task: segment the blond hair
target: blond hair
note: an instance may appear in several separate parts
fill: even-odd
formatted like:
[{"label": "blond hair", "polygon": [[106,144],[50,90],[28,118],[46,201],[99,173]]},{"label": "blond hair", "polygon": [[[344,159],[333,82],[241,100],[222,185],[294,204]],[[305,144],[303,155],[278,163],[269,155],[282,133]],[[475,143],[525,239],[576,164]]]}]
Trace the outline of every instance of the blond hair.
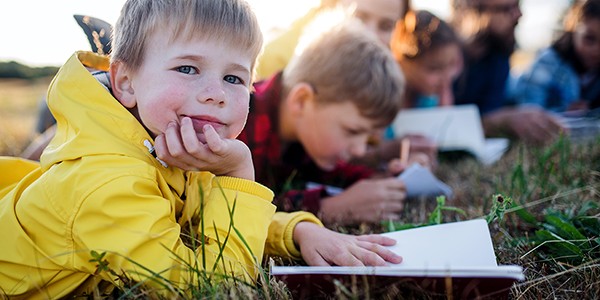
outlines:
[{"label": "blond hair", "polygon": [[[262,47],[263,38],[256,17],[251,8],[244,0],[128,0],[124,5],[113,32],[111,59],[122,61],[130,68],[135,70],[142,64],[146,48],[154,46],[146,44],[149,36],[159,30],[168,29],[171,35],[171,40],[203,38],[216,39],[248,50],[254,58],[258,57]],[[254,70],[256,58],[251,66]]]},{"label": "blond hair", "polygon": [[389,49],[359,21],[352,18],[345,18],[328,30],[315,37],[305,47],[290,63],[284,70],[283,77],[284,93],[287,94],[292,87],[300,83],[308,83],[315,89],[318,103],[322,104],[337,103],[352,101],[357,107],[363,116],[375,121],[377,126],[386,126],[392,122],[401,106],[401,101],[404,88],[404,77],[398,65],[393,58]]}]

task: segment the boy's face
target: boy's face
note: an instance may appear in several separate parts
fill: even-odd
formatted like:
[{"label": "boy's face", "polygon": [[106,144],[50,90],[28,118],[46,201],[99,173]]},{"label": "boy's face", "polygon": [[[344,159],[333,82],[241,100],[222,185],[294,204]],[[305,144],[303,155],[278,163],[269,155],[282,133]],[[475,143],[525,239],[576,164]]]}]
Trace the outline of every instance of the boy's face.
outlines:
[{"label": "boy's face", "polygon": [[249,102],[249,88],[251,81],[251,66],[253,59],[250,53],[228,43],[213,39],[201,38],[189,40],[180,38],[169,42],[169,35],[159,29],[147,42],[147,49],[142,66],[129,76],[127,97],[118,99],[128,108],[137,107],[140,121],[154,137],[164,132],[171,121],[180,124],[183,117],[190,117],[199,140],[206,143],[202,127],[207,124],[212,125],[221,138],[235,138],[244,127],[248,112]]},{"label": "boy's face", "polygon": [[354,103],[350,101],[330,104],[322,104],[318,105],[314,101],[310,101],[305,105],[302,116],[297,120],[296,127],[297,137],[309,155],[321,169],[328,171],[334,169],[338,163],[347,161],[351,158],[365,155],[368,138],[374,129],[374,123],[369,119],[362,116]]}]

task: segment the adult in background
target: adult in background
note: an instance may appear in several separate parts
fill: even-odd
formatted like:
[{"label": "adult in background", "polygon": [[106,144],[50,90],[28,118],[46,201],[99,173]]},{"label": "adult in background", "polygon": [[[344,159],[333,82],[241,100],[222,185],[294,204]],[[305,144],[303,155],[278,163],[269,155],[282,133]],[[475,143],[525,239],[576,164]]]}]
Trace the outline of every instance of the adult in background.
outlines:
[{"label": "adult in background", "polygon": [[528,142],[539,144],[551,142],[564,130],[558,119],[539,108],[529,107],[515,107],[507,98],[507,85],[510,69],[510,58],[516,47],[515,29],[522,15],[519,4],[519,0],[452,0],[452,14],[450,22],[464,42],[464,69],[462,73],[454,83],[455,104],[476,104],[480,110],[485,136],[506,136]]},{"label": "adult in background", "polygon": [[541,51],[529,69],[524,72],[518,79],[514,92],[516,101],[523,104],[533,104],[555,112],[592,109],[600,106],[600,0],[575,1],[570,8],[564,20],[563,31],[551,46]]}]

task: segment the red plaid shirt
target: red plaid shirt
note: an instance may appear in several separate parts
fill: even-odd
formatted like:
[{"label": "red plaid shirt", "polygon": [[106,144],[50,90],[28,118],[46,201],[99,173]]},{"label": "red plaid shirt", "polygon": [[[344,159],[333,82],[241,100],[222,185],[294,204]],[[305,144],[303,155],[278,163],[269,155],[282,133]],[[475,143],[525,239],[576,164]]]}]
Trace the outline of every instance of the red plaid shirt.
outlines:
[{"label": "red plaid shirt", "polygon": [[366,167],[347,164],[340,166],[331,172],[321,171],[307,154],[300,143],[282,141],[278,134],[279,122],[279,109],[282,98],[282,74],[278,73],[269,79],[255,83],[255,92],[251,95],[250,108],[247,124],[238,139],[246,143],[251,150],[255,169],[257,182],[265,185],[273,190],[276,196],[274,202],[280,211],[294,211],[303,210],[318,214],[321,198],[328,196],[324,188],[306,189],[307,182],[313,182],[345,188],[360,179],[366,178],[372,175],[374,171]]}]

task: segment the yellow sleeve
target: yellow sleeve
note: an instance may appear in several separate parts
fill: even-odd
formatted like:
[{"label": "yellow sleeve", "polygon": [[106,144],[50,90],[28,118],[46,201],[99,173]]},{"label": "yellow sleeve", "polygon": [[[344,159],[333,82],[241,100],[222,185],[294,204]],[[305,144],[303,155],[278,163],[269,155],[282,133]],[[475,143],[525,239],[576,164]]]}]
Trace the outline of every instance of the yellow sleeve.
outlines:
[{"label": "yellow sleeve", "polygon": [[301,259],[301,255],[293,240],[293,234],[295,226],[300,222],[306,221],[314,223],[320,226],[323,226],[322,222],[315,216],[311,213],[302,211],[290,213],[278,212],[274,215],[270,225],[265,246],[265,254],[271,255],[275,255],[283,257],[290,257],[294,259]]},{"label": "yellow sleeve", "polygon": [[[218,177],[213,180],[212,191],[204,209],[204,234],[213,251],[204,254],[208,262],[208,266],[216,265],[223,274],[245,274],[247,279],[255,279],[258,273],[258,268],[262,261],[264,248],[269,226],[276,207],[270,203],[273,198],[272,191],[253,181],[230,177]],[[229,236],[221,257],[214,251],[219,248],[214,248],[215,244],[223,244],[229,232]]]},{"label": "yellow sleeve", "polygon": [[[90,249],[97,249],[118,255],[108,254],[106,258],[115,270],[123,270],[135,280],[143,281],[157,273],[171,282],[192,283],[198,278],[193,273],[193,268],[204,269],[209,273],[225,274],[250,282],[255,280],[261,263],[269,225],[276,208],[271,202],[273,195],[270,190],[252,181],[235,178],[216,177],[203,186],[209,188],[197,192],[203,199],[202,215],[194,237],[198,239],[194,247],[188,247],[181,238],[181,227],[175,221],[173,217],[172,203],[161,197],[155,183],[150,180],[139,179],[132,184],[132,177],[123,177],[104,185],[102,189],[95,194],[87,207],[76,216],[73,230],[77,230],[79,245],[85,245]],[[90,256],[84,251],[80,256],[81,264],[92,265],[85,258]],[[190,190],[186,200],[191,200],[195,192]],[[141,270],[138,266],[145,266]],[[222,277],[216,276],[216,280]]]}]

